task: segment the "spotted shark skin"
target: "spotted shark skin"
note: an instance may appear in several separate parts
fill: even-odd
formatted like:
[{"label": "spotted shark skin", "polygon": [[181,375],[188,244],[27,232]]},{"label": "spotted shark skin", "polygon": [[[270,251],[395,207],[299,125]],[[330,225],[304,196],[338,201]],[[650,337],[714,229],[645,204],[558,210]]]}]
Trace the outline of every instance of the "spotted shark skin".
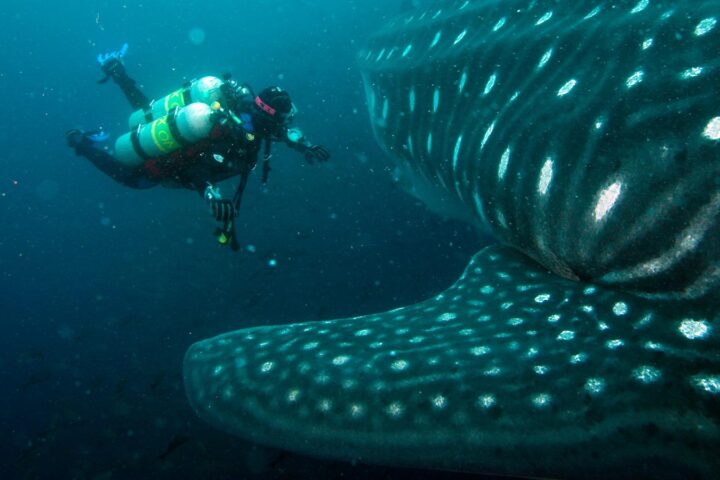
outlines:
[{"label": "spotted shark skin", "polygon": [[346,319],[244,329],[196,343],[187,352],[183,371],[188,399],[198,415],[216,427],[263,444],[319,456],[387,464],[515,475],[575,478],[717,478],[720,473],[720,345],[719,335],[720,195],[720,8],[716,2],[483,0],[437,2],[433,9],[404,15],[373,37],[360,55],[372,123],[379,142],[400,166],[466,208],[478,226],[486,227],[504,243],[477,253],[460,279],[446,291],[422,303],[382,313]]},{"label": "spotted shark skin", "polygon": [[720,292],[720,105],[720,26],[720,10],[716,1],[529,1],[488,0],[475,2],[440,2],[435,9],[396,20],[371,40],[361,57],[371,117],[379,143],[405,167],[463,203],[478,223],[491,230],[494,235],[566,278],[590,280],[656,297],[697,298]]},{"label": "spotted shark skin", "polygon": [[632,478],[649,474],[660,477],[693,474],[708,478],[719,468],[720,429],[717,315],[700,306],[668,304],[661,313],[651,301],[552,276],[519,254],[504,247],[490,247],[476,255],[459,281],[444,293],[419,304],[384,313],[348,319],[253,328],[230,333],[192,345],[185,358],[185,381],[191,403],[200,416],[219,428],[262,444],[318,455],[380,463],[523,475],[590,477],[597,475]]}]

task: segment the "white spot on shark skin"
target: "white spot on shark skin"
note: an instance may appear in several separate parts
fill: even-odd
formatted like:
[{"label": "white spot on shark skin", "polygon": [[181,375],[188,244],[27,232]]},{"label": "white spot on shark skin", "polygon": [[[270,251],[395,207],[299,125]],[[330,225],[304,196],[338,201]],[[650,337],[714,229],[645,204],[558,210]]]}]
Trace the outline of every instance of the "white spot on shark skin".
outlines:
[{"label": "white spot on shark skin", "polygon": [[663,351],[666,349],[665,348],[662,344],[650,341],[647,341],[644,345],[644,346],[647,350],[658,351]]},{"label": "white spot on shark skin", "polygon": [[561,315],[557,314],[553,314],[549,316],[548,316],[547,320],[551,323],[556,323],[561,319]]},{"label": "white spot on shark skin", "polygon": [[703,339],[709,335],[711,328],[706,321],[689,319],[684,319],[680,324],[678,328],[679,332],[685,337],[690,340]]},{"label": "white spot on shark skin", "polygon": [[317,408],[319,412],[325,413],[329,412],[332,408],[332,401],[328,399],[323,399],[318,402]]},{"label": "white spot on shark skin", "polygon": [[613,306],[613,313],[617,316],[623,316],[627,314],[629,310],[629,309],[628,305],[624,302],[616,302]]},{"label": "white spot on shark skin", "polygon": [[494,26],[493,28],[493,32],[496,32],[502,28],[506,23],[507,19],[506,17],[502,17]]},{"label": "white spot on shark skin", "polygon": [[656,382],[660,379],[662,375],[661,371],[654,367],[645,365],[646,366],[641,366],[633,370],[632,374],[633,378],[640,382],[644,384],[648,384]]},{"label": "white spot on shark skin", "polygon": [[349,411],[351,418],[356,419],[362,418],[363,417],[365,413],[365,409],[362,405],[358,404],[351,404],[349,408]]},{"label": "white spot on shark skin", "polygon": [[318,347],[319,345],[319,343],[315,341],[311,341],[313,342],[309,342],[303,346],[304,350],[312,350]]},{"label": "white spot on shark skin", "polygon": [[636,86],[644,80],[644,71],[640,70],[635,72],[626,80],[626,85],[628,89],[632,88]]},{"label": "white spot on shark skin", "polygon": [[490,394],[485,394],[478,397],[477,401],[477,405],[482,408],[487,409],[491,408],[496,405],[497,401],[494,395]]},{"label": "white spot on shark skin", "polygon": [[457,318],[457,314],[450,312],[446,312],[437,317],[437,321],[440,322],[448,322],[456,319]]},{"label": "white spot on shark skin", "polygon": [[296,389],[292,389],[287,393],[286,398],[287,402],[290,403],[294,403],[298,401],[301,395],[301,394],[300,390]]},{"label": "white spot on shark skin", "polygon": [[332,361],[333,365],[340,366],[345,365],[350,359],[350,357],[345,355],[335,357]]},{"label": "white spot on shark skin", "polygon": [[654,43],[654,39],[652,38],[647,38],[642,44],[642,49],[645,50],[646,50],[652,47]]},{"label": "white spot on shark skin", "polygon": [[395,361],[391,364],[391,369],[397,372],[400,372],[405,370],[409,367],[409,363],[405,360],[400,359]]},{"label": "white spot on shark skin", "polygon": [[623,185],[621,181],[616,181],[608,187],[601,191],[594,211],[595,222],[600,222],[609,212],[615,205],[622,192],[622,187]]},{"label": "white spot on shark skin", "polygon": [[434,89],[433,100],[433,113],[435,113],[438,111],[440,99],[440,92],[439,88]]},{"label": "white spot on shark skin", "polygon": [[558,97],[562,97],[570,93],[577,84],[577,80],[573,79],[567,81],[559,90],[557,94]]},{"label": "white spot on shark skin", "polygon": [[497,77],[497,74],[493,73],[489,78],[486,84],[484,89],[483,96],[487,96],[492,90],[495,85]]},{"label": "white spot on shark skin", "polygon": [[404,405],[400,402],[393,402],[387,406],[386,412],[389,416],[396,419],[402,417],[405,411]]},{"label": "white spot on shark skin", "polygon": [[640,0],[638,4],[631,10],[631,14],[635,14],[641,12],[647,8],[649,4],[649,0]]},{"label": "white spot on shark skin", "polygon": [[552,396],[546,393],[543,393],[535,395],[531,398],[532,403],[536,408],[541,409],[547,408],[551,404],[552,400]]},{"label": "white spot on shark skin", "polygon": [[409,104],[409,108],[411,113],[414,112],[416,103],[416,96],[415,89],[416,88],[412,87],[409,92],[408,100]]},{"label": "white spot on shark skin", "polygon": [[711,140],[720,140],[720,115],[710,120],[703,132],[703,136]]},{"label": "white spot on shark skin", "polygon": [[624,342],[622,340],[618,339],[614,339],[606,342],[606,346],[608,349],[615,350],[623,346],[624,346]]},{"label": "white spot on shark skin", "polygon": [[433,397],[431,401],[432,404],[434,409],[441,410],[446,408],[448,404],[448,402],[447,398],[442,395],[438,395],[434,397]]},{"label": "white spot on shark skin", "polygon": [[430,154],[432,150],[433,138],[432,133],[431,131],[428,135],[426,145],[426,149],[428,154]]},{"label": "white spot on shark skin", "polygon": [[471,350],[470,351],[472,355],[477,356],[482,356],[488,354],[491,350],[489,347],[485,346],[478,346],[471,348]]},{"label": "white spot on shark skin", "polygon": [[672,9],[665,12],[661,15],[661,19],[664,20],[666,20],[673,16],[675,14],[675,10],[673,9]]},{"label": "white spot on shark skin", "polygon": [[552,181],[553,173],[553,159],[549,157],[546,161],[542,167],[537,189],[539,194],[545,196],[547,193],[550,185]]},{"label": "white spot on shark skin", "polygon": [[538,365],[533,367],[534,372],[539,375],[543,375],[547,373],[549,371],[548,367],[542,365]]},{"label": "white spot on shark skin", "polygon": [[458,160],[463,138],[463,135],[460,135],[457,140],[455,146],[453,154],[453,170],[457,172]]},{"label": "white spot on shark skin", "polygon": [[694,387],[704,392],[709,394],[716,395],[720,394],[720,375],[697,375],[691,378],[691,382]]},{"label": "white spot on shark skin", "polygon": [[591,395],[597,395],[603,392],[606,386],[606,381],[600,378],[589,378],[586,382],[584,386],[585,391]]},{"label": "white spot on shark skin", "polygon": [[506,173],[510,158],[511,150],[508,146],[502,155],[498,167],[498,179],[500,180],[504,179]]},{"label": "white spot on shark skin", "polygon": [[465,87],[467,81],[468,75],[467,71],[465,70],[464,70],[461,76],[458,86],[458,93],[462,93]]},{"label": "white spot on shark skin", "polygon": [[545,23],[552,18],[553,14],[553,11],[547,11],[540,19],[539,18],[535,24],[537,26],[541,25]]},{"label": "white spot on shark skin", "polygon": [[217,365],[213,370],[213,376],[217,376],[221,374],[224,369],[225,368],[221,365]]},{"label": "white spot on shark skin", "polygon": [[553,54],[553,49],[551,48],[544,53],[539,62],[537,68],[541,69],[546,66]]},{"label": "white spot on shark skin", "polygon": [[496,121],[493,121],[488,128],[485,133],[481,143],[480,149],[483,150],[486,144],[493,132],[496,125]]},{"label": "white spot on shark skin", "polygon": [[263,363],[260,368],[260,371],[263,373],[267,373],[271,371],[274,367],[274,362],[270,361]]},{"label": "white spot on shark skin", "polygon": [[680,74],[680,78],[684,80],[686,80],[700,76],[703,72],[703,68],[701,67],[693,67],[684,71]]},{"label": "white spot on shark skin", "polygon": [[586,354],[582,353],[577,353],[579,354],[572,355],[570,358],[570,363],[574,365],[576,365],[585,362],[588,358]]},{"label": "white spot on shark skin", "polygon": [[557,336],[557,340],[566,341],[570,341],[574,339],[576,334],[572,331],[568,330],[564,330]]},{"label": "white spot on shark skin", "polygon": [[587,20],[588,20],[594,17],[599,14],[601,10],[601,6],[597,6],[582,19]]},{"label": "white spot on shark skin", "polygon": [[540,304],[548,302],[551,298],[551,295],[549,294],[540,294],[536,296],[534,300],[536,303],[540,303]]},{"label": "white spot on shark skin", "polygon": [[711,17],[702,20],[696,27],[694,33],[697,36],[702,36],[708,33],[716,27],[717,23],[717,19],[715,17]]},{"label": "white spot on shark skin", "polygon": [[362,329],[355,332],[355,336],[359,337],[363,337],[367,336],[372,333],[372,330],[368,329]]},{"label": "white spot on shark skin", "polygon": [[435,47],[438,43],[440,40],[442,36],[442,31],[438,31],[434,37],[431,43],[429,48],[431,49]]},{"label": "white spot on shark skin", "polygon": [[456,38],[453,43],[453,45],[456,45],[462,41],[465,37],[467,33],[467,30],[463,30]]}]

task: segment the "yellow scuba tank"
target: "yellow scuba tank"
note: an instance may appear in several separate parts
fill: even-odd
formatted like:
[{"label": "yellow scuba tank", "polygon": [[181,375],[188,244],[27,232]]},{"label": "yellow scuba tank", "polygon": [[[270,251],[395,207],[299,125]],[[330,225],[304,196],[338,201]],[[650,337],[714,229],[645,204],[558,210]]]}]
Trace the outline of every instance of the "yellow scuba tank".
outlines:
[{"label": "yellow scuba tank", "polygon": [[152,101],[149,107],[135,111],[131,114],[128,122],[131,129],[139,125],[149,123],[166,115],[177,107],[181,108],[195,102],[201,102],[209,105],[216,101],[222,101],[222,87],[224,83],[222,79],[212,76],[207,76],[193,81],[186,86],[160,99]]},{"label": "yellow scuba tank", "polygon": [[214,124],[213,115],[213,109],[205,103],[195,102],[181,108],[177,107],[168,114],[149,123],[142,124],[118,138],[115,144],[115,156],[117,160],[129,166],[139,166],[147,159],[166,155],[181,148],[182,146],[194,143],[209,136]]}]

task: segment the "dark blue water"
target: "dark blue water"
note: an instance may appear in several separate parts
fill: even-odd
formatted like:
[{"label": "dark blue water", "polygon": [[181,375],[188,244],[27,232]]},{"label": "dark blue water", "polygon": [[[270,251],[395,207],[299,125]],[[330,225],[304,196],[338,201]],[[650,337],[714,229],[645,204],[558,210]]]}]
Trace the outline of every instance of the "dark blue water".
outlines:
[{"label": "dark blue water", "polygon": [[[182,353],[195,340],[241,327],[342,317],[382,310],[418,301],[450,285],[481,242],[469,227],[433,215],[392,184],[389,164],[373,140],[355,54],[370,33],[399,10],[401,1],[368,0],[161,2],[132,0],[125,2],[95,1],[51,2],[27,0],[0,3],[0,88],[4,102],[0,132],[0,302],[3,328],[0,343],[0,478],[361,478],[438,478],[450,475],[328,462],[253,446],[208,427],[196,418],[185,401],[181,375]],[[242,254],[218,247],[211,234],[215,225],[203,201],[193,192],[159,188],[137,192],[116,184],[66,147],[63,132],[71,127],[103,128],[115,136],[124,133],[130,108],[114,84],[97,85],[100,73],[93,59],[99,53],[118,48],[124,42],[131,44],[125,66],[150,97],[160,97],[194,77],[227,72],[259,89],[277,83],[289,91],[299,109],[297,121],[311,141],[328,146],[334,157],[324,166],[307,166],[301,157],[283,147],[277,148],[269,188],[262,192],[257,175],[251,178],[238,227]],[[224,188],[227,193],[235,187],[232,179]]]}]

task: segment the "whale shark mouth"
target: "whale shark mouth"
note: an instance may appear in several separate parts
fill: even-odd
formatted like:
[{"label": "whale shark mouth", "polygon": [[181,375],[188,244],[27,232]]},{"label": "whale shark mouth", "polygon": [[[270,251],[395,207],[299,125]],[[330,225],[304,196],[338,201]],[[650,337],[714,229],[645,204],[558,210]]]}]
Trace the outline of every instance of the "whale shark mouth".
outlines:
[{"label": "whale shark mouth", "polygon": [[515,475],[584,478],[717,478],[720,473],[720,308],[720,59],[720,12],[715,1],[654,1],[461,0],[436,2],[437,6],[398,18],[372,38],[360,56],[373,129],[380,145],[411,177],[423,180],[414,193],[446,198],[465,209],[462,215],[493,233],[505,245],[486,248],[474,257],[461,278],[448,290],[419,304],[354,318],[243,329],[193,344],[185,356],[184,373],[187,396],[199,416],[218,428],[259,443],[318,456],[395,465]]}]

